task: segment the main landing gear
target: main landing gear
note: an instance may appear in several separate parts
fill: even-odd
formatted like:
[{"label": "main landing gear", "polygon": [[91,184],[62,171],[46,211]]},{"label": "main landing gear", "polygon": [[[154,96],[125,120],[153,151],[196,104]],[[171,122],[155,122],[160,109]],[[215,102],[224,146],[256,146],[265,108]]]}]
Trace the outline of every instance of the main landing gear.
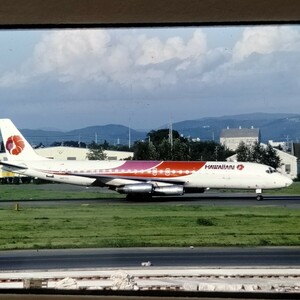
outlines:
[{"label": "main landing gear", "polygon": [[263,199],[262,193],[262,189],[256,189],[256,195],[257,193],[256,197],[257,201],[262,201]]}]

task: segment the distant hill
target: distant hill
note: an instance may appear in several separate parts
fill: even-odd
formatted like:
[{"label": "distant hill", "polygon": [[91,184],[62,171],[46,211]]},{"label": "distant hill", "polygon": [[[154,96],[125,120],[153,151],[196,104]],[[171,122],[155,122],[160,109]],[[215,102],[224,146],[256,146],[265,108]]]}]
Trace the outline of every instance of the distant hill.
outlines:
[{"label": "distant hill", "polygon": [[[295,141],[300,139],[300,114],[278,114],[256,113],[218,117],[203,118],[196,120],[188,120],[171,124],[173,128],[186,137],[199,138],[202,140],[215,140],[219,143],[220,133],[223,128],[237,128],[241,126],[243,128],[259,128],[261,131],[262,142],[266,142],[269,140],[280,141],[293,140]],[[50,146],[53,142],[74,141],[79,141],[89,143],[96,140],[100,143],[106,141],[113,145],[118,143],[128,145],[129,130],[127,126],[112,124],[87,127],[66,132],[41,130],[31,130],[27,129],[21,130],[24,136],[33,144],[37,145],[42,143],[46,146]],[[131,144],[135,141],[145,139],[147,132],[131,129]],[[160,128],[167,128],[167,126],[163,126]]]},{"label": "distant hill", "polygon": [[239,128],[240,126],[243,128],[259,128],[261,132],[262,141],[266,142],[269,140],[280,141],[284,141],[288,138],[290,140],[300,140],[300,114],[278,114],[256,113],[250,113],[252,114],[247,114],[227,116],[206,118],[195,120],[189,120],[176,123],[173,124],[173,128],[185,136],[189,136],[192,138],[198,137],[202,140],[210,140],[214,137],[215,141],[219,141],[220,133],[223,128]]},{"label": "distant hill", "polygon": [[[111,125],[96,126],[92,126],[80,129],[78,129],[66,132],[57,131],[37,130],[25,129],[21,130],[22,133],[29,142],[34,145],[37,145],[41,143],[46,146],[48,146],[55,142],[74,141],[78,141],[83,142],[88,144],[92,142],[97,140],[98,143],[102,143],[106,140],[109,144],[114,145],[118,143],[128,145],[129,141],[129,128],[123,125],[109,124]],[[141,132],[130,128],[131,143],[135,142],[133,141],[144,139],[146,135],[146,132]]]}]

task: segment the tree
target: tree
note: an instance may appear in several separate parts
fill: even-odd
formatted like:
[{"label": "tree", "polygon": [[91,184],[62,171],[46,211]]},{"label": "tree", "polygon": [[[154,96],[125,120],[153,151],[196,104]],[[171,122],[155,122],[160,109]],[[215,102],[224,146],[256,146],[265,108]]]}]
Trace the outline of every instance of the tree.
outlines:
[{"label": "tree", "polygon": [[157,155],[156,148],[152,142],[145,142],[139,141],[135,143],[133,147],[134,153],[134,159],[137,160],[154,160],[158,159]]},{"label": "tree", "polygon": [[82,148],[86,148],[87,144],[83,142],[73,141],[69,141],[57,142],[58,141],[54,142],[49,146],[55,147],[59,146],[74,147],[78,148],[78,147]]},{"label": "tree", "polygon": [[108,140],[105,140],[102,146],[102,147],[104,150],[108,150],[110,146],[108,142],[106,141]]},{"label": "tree", "polygon": [[[169,140],[170,129],[160,129],[158,130],[154,130],[150,131],[147,135],[147,138],[156,146],[157,146],[163,142],[163,140]],[[175,139],[180,138],[180,134],[176,130],[172,130],[172,135],[173,139]]]},{"label": "tree", "polygon": [[236,150],[237,157],[237,161],[246,162],[246,161],[250,161],[250,148],[242,141],[238,146]]},{"label": "tree", "polygon": [[54,142],[49,146],[54,147],[62,146],[62,142],[58,142],[56,141]]},{"label": "tree", "polygon": [[172,154],[172,160],[183,161],[183,160],[185,161],[190,160],[189,147],[189,146],[187,143],[183,142],[178,138],[173,141]]},{"label": "tree", "polygon": [[88,161],[89,160],[105,160],[107,156],[103,151],[103,150],[102,146],[97,144],[94,142],[92,142],[89,146],[89,150],[87,154]]},{"label": "tree", "polygon": [[281,163],[280,157],[277,154],[276,150],[275,150],[269,143],[265,149],[261,144],[257,143],[251,146],[247,146],[244,142],[241,142],[236,151],[238,161],[250,162],[254,162],[264,164],[272,167],[276,169],[280,167]]},{"label": "tree", "polygon": [[154,130],[150,131],[147,135],[147,141],[144,142],[140,141],[135,143],[134,147],[134,159],[143,160],[184,160],[188,152],[188,140],[184,138],[180,137],[179,133],[173,129],[172,134],[172,145],[170,142],[169,136],[170,132],[169,129],[161,129],[156,131]]},{"label": "tree", "polygon": [[190,142],[189,145],[189,151],[190,159],[193,160],[204,160],[211,161],[215,160],[220,161],[225,161],[227,157],[232,155],[234,153],[223,146],[213,141],[200,141],[198,142]]},{"label": "tree", "polygon": [[163,160],[172,160],[172,156],[171,145],[167,139],[163,139],[163,140],[157,147],[157,149],[158,159]]},{"label": "tree", "polygon": [[269,144],[268,144],[266,148],[263,156],[262,163],[272,167],[276,169],[280,167],[281,165],[281,160],[279,156],[277,154],[275,149]]},{"label": "tree", "polygon": [[256,141],[251,147],[250,150],[250,160],[251,162],[262,163],[263,159],[265,155],[265,150],[260,143]]},{"label": "tree", "polygon": [[172,144],[169,138],[169,129],[162,129],[157,131],[152,131],[147,134],[148,138],[147,142],[136,142],[134,146],[134,159],[143,160],[175,160],[180,161],[187,160],[213,160],[224,161],[229,156],[234,153],[223,146],[213,141],[199,142],[194,142],[185,138],[180,136],[178,132],[173,130]]}]

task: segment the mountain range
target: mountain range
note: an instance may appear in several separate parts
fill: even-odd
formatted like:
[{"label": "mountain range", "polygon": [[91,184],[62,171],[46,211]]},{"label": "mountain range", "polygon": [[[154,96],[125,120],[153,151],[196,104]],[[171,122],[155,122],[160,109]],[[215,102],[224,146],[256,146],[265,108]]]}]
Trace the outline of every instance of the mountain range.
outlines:
[{"label": "mountain range", "polygon": [[[267,142],[268,140],[281,141],[298,141],[300,138],[300,114],[279,114],[257,113],[216,117],[203,118],[195,120],[189,120],[173,123],[172,128],[184,136],[192,138],[198,138],[201,140],[214,140],[219,142],[221,130],[224,128],[250,128],[252,127],[260,129],[262,142]],[[130,144],[132,145],[134,141],[146,139],[147,131],[140,131],[121,125],[111,124],[100,126],[92,126],[65,132],[60,131],[42,130],[23,129],[21,131],[31,144],[37,145],[41,143],[46,146],[48,146],[55,142],[74,141],[89,143],[96,141],[102,144],[105,140],[112,145],[120,144],[129,145],[129,131],[130,133]],[[168,125],[153,129],[156,130],[162,128],[168,128]]]},{"label": "mountain range", "polygon": [[252,127],[260,129],[262,142],[267,142],[271,140],[275,141],[300,140],[300,114],[278,114],[256,113],[250,113],[252,114],[247,114],[227,116],[206,118],[195,120],[189,120],[180,122],[173,124],[173,128],[185,136],[189,136],[193,138],[198,137],[202,140],[214,140],[219,142],[221,130],[225,128],[250,128]]}]

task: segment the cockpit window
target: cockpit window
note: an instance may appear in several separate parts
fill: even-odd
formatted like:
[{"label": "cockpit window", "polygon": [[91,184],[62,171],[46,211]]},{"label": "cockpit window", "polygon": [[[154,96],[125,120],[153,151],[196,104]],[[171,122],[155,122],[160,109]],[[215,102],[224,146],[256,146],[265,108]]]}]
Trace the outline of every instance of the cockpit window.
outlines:
[{"label": "cockpit window", "polygon": [[265,171],[270,174],[277,172],[277,170],[273,168],[270,167]]}]

